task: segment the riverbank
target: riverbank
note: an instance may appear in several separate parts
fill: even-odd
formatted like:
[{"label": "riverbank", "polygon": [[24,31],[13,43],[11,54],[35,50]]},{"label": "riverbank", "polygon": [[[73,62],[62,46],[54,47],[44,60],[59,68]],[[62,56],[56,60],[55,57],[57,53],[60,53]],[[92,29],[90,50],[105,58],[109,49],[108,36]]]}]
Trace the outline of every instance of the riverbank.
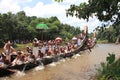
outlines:
[{"label": "riverbank", "polygon": [[96,73],[95,68],[99,66],[101,62],[105,62],[106,61],[106,57],[108,54],[109,53],[114,53],[118,59],[119,56],[120,58],[120,45],[110,44],[97,44],[92,50],[92,52],[88,52],[90,51],[88,50],[81,52],[80,51],[81,55],[79,56],[77,56],[70,59],[67,59],[63,61],[57,63],[57,64],[53,66],[47,65],[49,66],[45,66],[45,69],[37,71],[34,69],[27,72],[23,75],[21,77],[20,73],[18,77],[18,75],[13,75],[9,78],[5,78],[3,79],[10,80],[94,80],[94,76]]}]

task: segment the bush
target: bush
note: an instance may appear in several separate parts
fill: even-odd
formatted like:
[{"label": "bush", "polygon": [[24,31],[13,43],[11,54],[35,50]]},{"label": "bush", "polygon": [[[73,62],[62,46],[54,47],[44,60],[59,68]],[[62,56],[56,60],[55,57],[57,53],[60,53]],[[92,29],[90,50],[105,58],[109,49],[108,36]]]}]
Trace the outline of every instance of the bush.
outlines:
[{"label": "bush", "polygon": [[16,48],[18,47],[17,44],[12,44],[13,47]]},{"label": "bush", "polygon": [[5,43],[4,42],[1,38],[0,40],[0,48],[3,48]]},{"label": "bush", "polygon": [[101,63],[101,66],[98,70],[97,68],[98,73],[96,75],[97,79],[100,80],[120,80],[120,58],[116,60],[115,59],[115,54],[110,54],[109,52],[108,56],[109,55],[106,59],[106,61],[108,62],[104,63],[105,62]]}]

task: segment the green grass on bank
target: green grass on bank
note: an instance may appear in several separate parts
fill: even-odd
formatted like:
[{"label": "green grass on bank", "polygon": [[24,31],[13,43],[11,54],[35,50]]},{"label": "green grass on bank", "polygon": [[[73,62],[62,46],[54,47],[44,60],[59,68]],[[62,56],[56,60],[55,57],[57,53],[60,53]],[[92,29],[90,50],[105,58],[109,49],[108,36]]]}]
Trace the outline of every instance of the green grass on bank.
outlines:
[{"label": "green grass on bank", "polygon": [[105,44],[103,43],[109,43],[108,40],[102,40],[98,39],[97,42],[99,44],[103,44],[101,43]]},{"label": "green grass on bank", "polygon": [[[32,47],[32,43],[28,43],[26,44],[17,44],[13,45],[13,48],[15,48],[15,50],[20,50],[25,51],[27,46]],[[0,48],[0,53],[3,52],[3,48]]]},{"label": "green grass on bank", "polygon": [[25,44],[15,44],[14,48],[17,50],[25,50],[27,46],[32,47],[32,43],[29,43]]}]

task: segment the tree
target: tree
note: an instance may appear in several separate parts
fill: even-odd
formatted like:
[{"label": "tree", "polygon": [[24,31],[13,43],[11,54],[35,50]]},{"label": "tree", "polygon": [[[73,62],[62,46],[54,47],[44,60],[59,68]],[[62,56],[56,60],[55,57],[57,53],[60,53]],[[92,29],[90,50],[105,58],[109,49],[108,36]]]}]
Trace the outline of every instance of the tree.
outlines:
[{"label": "tree", "polygon": [[82,18],[88,20],[89,20],[89,17],[95,16],[101,21],[106,21],[104,22],[109,21],[110,21],[114,23],[118,23],[119,22],[120,24],[120,4],[119,0],[89,0],[87,5],[87,3],[82,3],[79,5],[71,4],[70,8],[66,10],[67,17],[68,15],[73,16],[75,16],[81,19]]},{"label": "tree", "polygon": [[[44,30],[43,32],[45,36],[46,41],[47,40],[51,40],[50,39],[52,40],[59,36],[63,38],[64,35],[65,38],[69,38],[69,39],[75,35],[77,35],[80,31],[80,29],[78,28],[76,28],[67,24],[65,24],[61,23],[57,17],[55,16],[53,16],[49,18],[40,18],[39,16],[39,18],[35,16],[26,16],[26,13],[23,11],[21,11],[15,14],[11,13],[11,12],[0,14],[0,35],[1,33],[0,37],[1,41],[3,41],[7,39],[8,39],[12,41],[16,40],[18,41],[23,40],[21,41],[26,40],[24,41],[28,40],[32,40],[35,36],[36,37],[39,39],[41,38],[41,34],[36,29],[36,25],[40,23],[44,23],[48,25],[49,29],[48,30]],[[1,43],[0,45],[2,45]]]},{"label": "tree", "polygon": [[[114,25],[111,27],[114,27],[115,33],[116,34],[114,38],[112,38],[113,41],[116,37],[119,38],[120,34],[119,36],[120,32],[119,30],[120,20],[120,1],[118,0],[88,0],[88,3],[80,3],[79,5],[71,4],[69,9],[66,10],[66,16],[75,16],[80,19],[82,18],[88,21],[90,17],[96,16],[100,21],[105,22],[110,22]],[[99,32],[101,36],[98,36],[104,38],[106,37],[102,37],[103,35],[108,36],[113,32],[109,31],[103,31],[106,29],[103,29],[107,26],[105,25],[100,28],[102,29],[98,29],[98,33]],[[62,0],[56,0],[54,1],[60,2],[64,1]],[[109,41],[112,39],[109,37],[107,37]]]}]

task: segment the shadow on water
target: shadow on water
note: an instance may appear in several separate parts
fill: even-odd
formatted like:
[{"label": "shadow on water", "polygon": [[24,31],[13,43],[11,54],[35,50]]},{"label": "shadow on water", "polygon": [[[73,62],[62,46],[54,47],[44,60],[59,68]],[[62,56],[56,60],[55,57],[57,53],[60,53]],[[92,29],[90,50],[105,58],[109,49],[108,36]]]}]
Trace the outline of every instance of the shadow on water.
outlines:
[{"label": "shadow on water", "polygon": [[106,55],[107,57],[108,53],[115,53],[116,55],[116,57],[120,57],[120,53],[119,55],[120,49],[119,50],[120,46],[120,45],[110,44],[97,44],[97,46],[95,46],[92,50],[92,52],[89,52],[88,50],[80,52],[80,56],[79,54],[75,55],[72,58],[68,59],[70,58],[60,60],[59,62],[55,62],[49,65],[45,66],[39,66],[35,68],[34,69],[24,73],[22,73],[26,75],[24,75],[17,77],[19,76],[12,75],[12,76],[7,78],[3,78],[3,80],[94,80],[94,76],[96,72],[96,68],[99,67],[100,63],[101,62],[102,62],[106,60]]}]

